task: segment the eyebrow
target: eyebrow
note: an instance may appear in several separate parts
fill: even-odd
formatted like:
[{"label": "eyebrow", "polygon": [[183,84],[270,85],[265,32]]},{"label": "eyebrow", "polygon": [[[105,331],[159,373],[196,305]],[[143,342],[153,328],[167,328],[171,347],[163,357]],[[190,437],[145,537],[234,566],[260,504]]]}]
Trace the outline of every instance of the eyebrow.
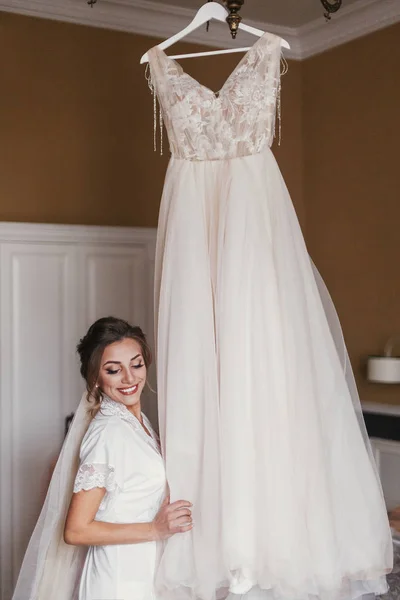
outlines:
[{"label": "eyebrow", "polygon": [[[119,361],[112,361],[110,360],[103,364],[103,367],[109,364],[121,364],[121,362]],[[142,356],[141,355],[140,353],[130,359],[130,362]]]}]

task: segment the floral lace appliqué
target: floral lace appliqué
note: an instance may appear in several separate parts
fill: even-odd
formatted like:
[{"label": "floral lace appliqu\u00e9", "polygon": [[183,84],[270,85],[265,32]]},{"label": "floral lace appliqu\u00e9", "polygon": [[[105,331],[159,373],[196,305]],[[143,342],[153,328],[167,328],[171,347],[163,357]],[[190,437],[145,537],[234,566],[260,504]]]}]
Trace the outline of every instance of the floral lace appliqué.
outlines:
[{"label": "floral lace appliqu\u00e9", "polygon": [[80,466],[74,484],[74,494],[83,490],[87,491],[96,488],[105,488],[107,493],[102,500],[98,510],[103,512],[106,508],[110,508],[111,505],[116,496],[118,489],[115,479],[115,471],[113,467],[105,464],[93,464],[87,463]]},{"label": "floral lace appliqu\u00e9", "polygon": [[266,146],[271,146],[275,133],[275,123],[276,113],[280,117],[281,40],[277,36],[267,33],[257,41],[239,63],[218,92],[211,90],[186,73],[181,66],[156,46],[150,52],[150,72],[149,85],[159,101],[168,135],[172,155],[177,158],[191,160],[219,160],[245,156],[260,153]]},{"label": "floral lace appliqu\u00e9", "polygon": [[74,493],[84,490],[89,490],[97,487],[104,488],[109,492],[116,490],[115,473],[114,468],[104,464],[82,464],[79,468],[74,485]]}]

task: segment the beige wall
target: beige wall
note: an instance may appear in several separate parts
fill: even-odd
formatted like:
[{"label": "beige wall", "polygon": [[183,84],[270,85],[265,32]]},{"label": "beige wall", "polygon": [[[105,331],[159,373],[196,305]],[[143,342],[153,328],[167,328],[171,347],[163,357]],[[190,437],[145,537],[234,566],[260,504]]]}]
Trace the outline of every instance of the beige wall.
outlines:
[{"label": "beige wall", "polygon": [[363,372],[366,355],[380,352],[387,338],[400,330],[400,154],[399,150],[400,128],[400,24],[309,59],[303,63],[303,101],[305,194],[307,221],[306,236],[309,248],[329,287],[339,313],[363,400],[400,403],[400,386],[371,385],[366,382]]},{"label": "beige wall", "polygon": [[[109,225],[156,226],[159,204],[168,157],[153,153],[153,109],[151,95],[144,77],[144,67],[139,65],[139,57],[156,41],[149,38],[2,13],[0,43],[0,68],[2,87],[0,98],[0,220]],[[301,139],[298,135],[301,111],[298,64],[285,79],[284,101],[285,127],[285,144],[280,147],[279,158],[295,200],[301,204]],[[209,58],[189,62],[185,65],[198,80],[218,90],[238,59],[236,54],[210,62]],[[291,165],[294,155],[298,166],[292,170]]]},{"label": "beige wall", "polygon": [[[139,226],[155,226],[168,155],[153,154],[153,107],[139,57],[156,39],[2,13],[0,35],[0,70],[3,87],[0,96],[0,220]],[[398,140],[400,136],[399,24],[301,63],[291,62],[282,83],[282,144],[273,148],[293,199],[313,257],[327,281],[341,317],[363,399],[387,402],[400,401],[400,389],[368,385],[360,374],[363,355],[379,351],[389,334],[400,329],[400,275],[396,269],[400,246],[398,226],[400,216]],[[202,83],[218,90],[239,58],[235,55],[186,62],[184,67]]]}]

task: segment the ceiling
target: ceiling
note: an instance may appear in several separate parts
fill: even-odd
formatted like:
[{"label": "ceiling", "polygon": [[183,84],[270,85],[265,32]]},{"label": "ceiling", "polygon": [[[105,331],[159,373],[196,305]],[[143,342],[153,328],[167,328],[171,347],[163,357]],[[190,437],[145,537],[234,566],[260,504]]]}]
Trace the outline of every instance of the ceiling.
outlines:
[{"label": "ceiling", "polygon": [[[320,0],[244,0],[241,14],[245,22],[284,37],[292,48],[285,53],[285,57],[301,60],[391,25],[400,21],[400,0],[343,0],[342,8],[327,23],[324,18],[324,9]],[[38,17],[91,26],[117,30],[164,39],[183,29],[191,20],[205,0],[98,0],[93,8],[89,8],[87,0],[0,0],[0,10]],[[246,34],[241,32],[240,39],[232,40],[226,25],[214,21],[208,33],[204,27],[197,28],[186,40],[212,47],[226,48],[253,44],[254,40],[253,35],[246,41]]]},{"label": "ceiling", "polygon": [[[320,0],[244,0],[244,4],[240,12],[244,19],[254,20],[279,26],[288,27],[298,27],[319,19],[324,20],[323,15],[325,11]],[[197,9],[204,3],[203,0],[157,0],[160,4],[179,6],[187,8]],[[352,4],[356,3],[359,0],[343,0],[341,11]],[[368,0],[365,0],[364,4],[368,4]]]}]

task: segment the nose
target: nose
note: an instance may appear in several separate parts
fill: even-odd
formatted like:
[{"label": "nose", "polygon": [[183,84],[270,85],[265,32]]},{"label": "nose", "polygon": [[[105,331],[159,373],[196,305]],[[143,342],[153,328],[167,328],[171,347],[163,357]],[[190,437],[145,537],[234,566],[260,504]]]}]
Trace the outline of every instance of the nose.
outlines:
[{"label": "nose", "polygon": [[127,384],[133,384],[134,382],[134,377],[132,372],[130,368],[126,369],[125,367],[123,370],[122,383]]}]

